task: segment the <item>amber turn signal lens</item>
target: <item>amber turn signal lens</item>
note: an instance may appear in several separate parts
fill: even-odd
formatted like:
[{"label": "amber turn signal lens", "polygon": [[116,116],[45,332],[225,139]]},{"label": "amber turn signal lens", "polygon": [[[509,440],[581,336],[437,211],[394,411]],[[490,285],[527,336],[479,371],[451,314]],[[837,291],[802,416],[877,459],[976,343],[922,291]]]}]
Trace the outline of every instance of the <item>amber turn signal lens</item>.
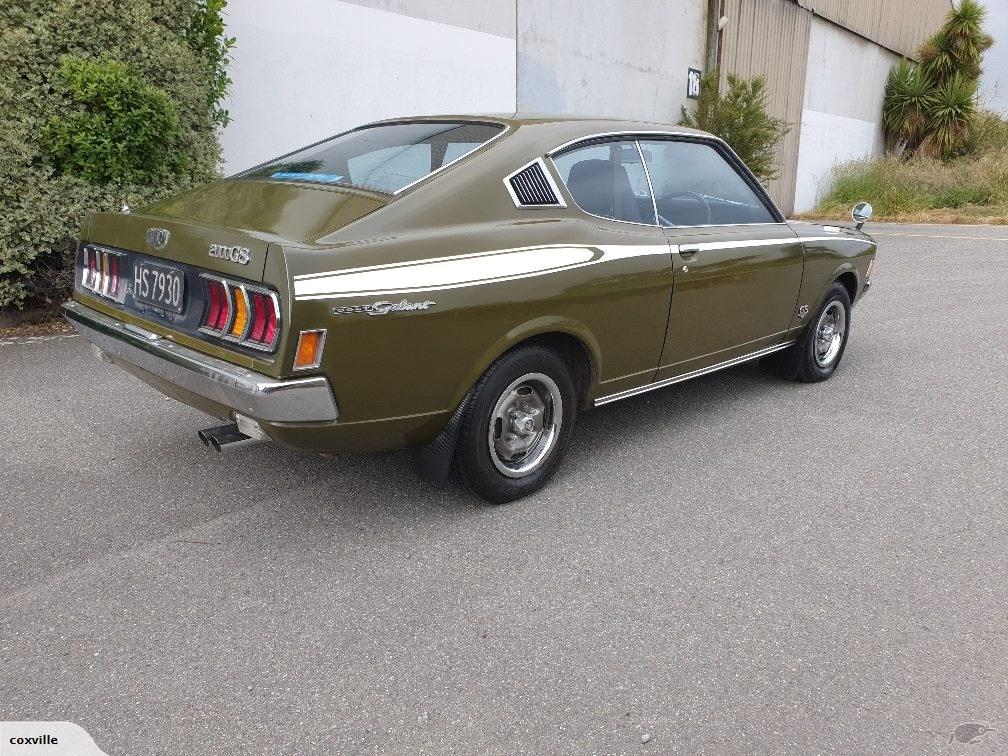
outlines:
[{"label": "amber turn signal lens", "polygon": [[233,323],[229,333],[233,336],[240,338],[244,334],[248,318],[248,305],[245,293],[241,287],[236,287],[233,289],[234,301],[236,310]]},{"label": "amber turn signal lens", "polygon": [[325,329],[300,331],[294,362],[294,369],[299,370],[315,368],[320,364],[325,337]]}]

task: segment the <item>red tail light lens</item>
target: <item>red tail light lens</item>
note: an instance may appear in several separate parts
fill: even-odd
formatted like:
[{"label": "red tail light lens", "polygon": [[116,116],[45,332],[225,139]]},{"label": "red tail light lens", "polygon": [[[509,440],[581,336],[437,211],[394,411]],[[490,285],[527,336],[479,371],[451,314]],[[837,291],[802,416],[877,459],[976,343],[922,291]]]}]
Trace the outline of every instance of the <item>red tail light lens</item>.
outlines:
[{"label": "red tail light lens", "polygon": [[89,244],[85,249],[85,257],[81,275],[81,287],[97,295],[121,303],[125,300],[125,285],[122,279],[122,274],[125,261],[125,254]]},{"label": "red tail light lens", "polygon": [[249,317],[250,321],[245,341],[250,346],[271,351],[277,342],[279,309],[277,296],[274,292],[246,287],[250,309]]},{"label": "red tail light lens", "polygon": [[229,325],[231,317],[230,299],[227,284],[219,279],[206,279],[207,311],[202,325],[204,329],[220,334],[224,332]]},{"label": "red tail light lens", "polygon": [[238,284],[204,274],[206,306],[200,330],[257,350],[272,351],[277,344],[279,332],[279,306],[277,296],[274,291],[245,284]]},{"label": "red tail light lens", "polygon": [[267,319],[267,298],[265,294],[253,291],[250,295],[252,308],[252,322],[249,333],[249,339],[261,343],[263,340]]}]

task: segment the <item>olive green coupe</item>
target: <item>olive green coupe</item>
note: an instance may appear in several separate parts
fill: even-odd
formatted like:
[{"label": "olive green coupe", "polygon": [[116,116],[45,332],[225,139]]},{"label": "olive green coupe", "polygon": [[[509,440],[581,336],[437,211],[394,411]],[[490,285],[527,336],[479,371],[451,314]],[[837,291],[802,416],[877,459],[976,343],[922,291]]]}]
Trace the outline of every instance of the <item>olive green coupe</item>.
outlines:
[{"label": "olive green coupe", "polygon": [[411,447],[421,477],[442,486],[451,472],[474,493],[491,502],[506,502],[539,490],[560,464],[580,412],[756,358],[781,377],[817,382],[831,376],[845,351],[852,307],[868,288],[877,245],[859,230],[871,206],[855,207],[856,229],[788,222],[752,174],[723,141],[707,134],[658,123],[563,117],[444,116],[383,121],[355,129],[188,193],[133,211],[91,214],[82,226],[73,299],[63,312],[103,360],[119,366],[168,395],[226,422],[198,434],[217,450],[262,439],[324,453]]}]

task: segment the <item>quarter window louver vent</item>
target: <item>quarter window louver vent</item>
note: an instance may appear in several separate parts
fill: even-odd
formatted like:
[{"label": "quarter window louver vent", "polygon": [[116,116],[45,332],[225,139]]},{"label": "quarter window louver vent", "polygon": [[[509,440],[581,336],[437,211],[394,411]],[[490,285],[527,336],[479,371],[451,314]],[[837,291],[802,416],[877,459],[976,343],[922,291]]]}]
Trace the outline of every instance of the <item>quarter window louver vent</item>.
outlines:
[{"label": "quarter window louver vent", "polygon": [[533,208],[538,207],[565,207],[564,203],[560,196],[556,186],[540,158],[506,178],[506,182],[516,206]]}]

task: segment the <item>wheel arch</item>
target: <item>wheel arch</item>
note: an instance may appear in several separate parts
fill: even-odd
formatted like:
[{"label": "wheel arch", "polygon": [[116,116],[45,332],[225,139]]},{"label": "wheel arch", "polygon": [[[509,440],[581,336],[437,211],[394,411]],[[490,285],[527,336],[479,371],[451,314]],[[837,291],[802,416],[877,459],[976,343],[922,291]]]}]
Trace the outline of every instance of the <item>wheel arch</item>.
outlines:
[{"label": "wheel arch", "polygon": [[845,287],[849,295],[852,306],[857,298],[859,287],[859,283],[856,271],[851,265],[851,268],[841,273],[834,278],[833,283],[839,283]]},{"label": "wheel arch", "polygon": [[517,325],[491,344],[469,370],[453,398],[453,406],[457,406],[489,367],[504,354],[521,345],[528,343],[540,343],[556,350],[571,368],[580,394],[581,408],[585,407],[592,390],[598,379],[601,363],[601,351],[597,340],[585,324],[577,320],[560,316],[542,316]]},{"label": "wheel arch", "polygon": [[518,325],[488,347],[467,373],[453,398],[454,411],[448,422],[434,440],[413,450],[413,468],[420,477],[436,487],[444,487],[449,475],[464,407],[476,382],[495,361],[508,352],[524,344],[540,343],[558,351],[571,368],[580,396],[580,409],[587,409],[593,387],[598,380],[600,361],[600,349],[597,341],[591,332],[583,323],[568,318],[545,316]]},{"label": "wheel arch", "polygon": [[815,309],[822,305],[829,290],[837,283],[841,283],[849,293],[852,306],[860,287],[860,281],[857,269],[851,260],[846,260],[835,266],[829,275],[824,275],[829,268],[820,271],[818,276],[814,276],[816,282],[812,284],[812,290],[818,289],[818,294],[815,299]]}]

